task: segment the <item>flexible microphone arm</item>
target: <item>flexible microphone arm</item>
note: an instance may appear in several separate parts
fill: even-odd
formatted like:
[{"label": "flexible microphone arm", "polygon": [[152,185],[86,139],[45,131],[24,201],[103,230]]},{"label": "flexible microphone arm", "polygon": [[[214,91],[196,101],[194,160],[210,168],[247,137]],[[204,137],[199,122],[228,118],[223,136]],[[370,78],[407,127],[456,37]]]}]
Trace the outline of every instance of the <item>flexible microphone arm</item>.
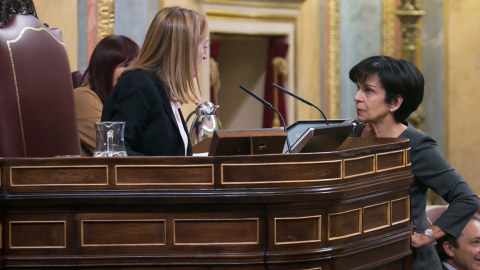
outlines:
[{"label": "flexible microphone arm", "polygon": [[279,90],[280,90],[285,93],[315,108],[319,111],[324,118],[325,120],[326,125],[329,125],[328,121],[325,115],[322,110],[309,101],[304,99],[301,97],[285,89],[274,83],[272,83],[273,86]]},{"label": "flexible microphone arm", "polygon": [[283,117],[270,103],[263,99],[258,96],[252,92],[242,85],[239,85],[240,88],[259,101],[264,105],[275,112],[279,117],[281,119],[284,131],[286,135],[286,140],[288,151],[288,153],[291,153],[291,148],[290,143],[288,139],[288,134],[286,129],[286,125],[285,121]]}]

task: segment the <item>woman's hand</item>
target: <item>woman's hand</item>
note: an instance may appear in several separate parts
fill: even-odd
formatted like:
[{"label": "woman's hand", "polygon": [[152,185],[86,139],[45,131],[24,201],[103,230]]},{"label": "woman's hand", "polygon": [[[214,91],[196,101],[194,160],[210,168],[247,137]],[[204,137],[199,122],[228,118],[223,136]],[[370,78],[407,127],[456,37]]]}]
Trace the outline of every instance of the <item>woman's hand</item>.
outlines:
[{"label": "woman's hand", "polygon": [[434,242],[439,238],[445,235],[445,232],[438,227],[434,225],[433,224],[430,228],[434,232],[432,237],[428,237],[423,233],[418,233],[414,231],[411,237],[411,246],[417,248],[421,247]]}]

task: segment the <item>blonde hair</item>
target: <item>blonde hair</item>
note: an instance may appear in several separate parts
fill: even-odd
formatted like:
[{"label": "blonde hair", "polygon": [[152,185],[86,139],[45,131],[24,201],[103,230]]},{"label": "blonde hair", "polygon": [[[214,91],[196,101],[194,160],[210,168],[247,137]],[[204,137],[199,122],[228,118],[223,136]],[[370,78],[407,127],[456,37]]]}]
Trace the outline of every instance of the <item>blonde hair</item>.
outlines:
[{"label": "blonde hair", "polygon": [[176,6],[163,8],[157,13],[148,30],[139,55],[135,61],[131,64],[128,70],[135,70],[139,69],[144,70],[150,74],[156,81],[162,83],[170,101],[177,101],[183,104],[200,100],[200,94],[194,89],[194,77],[196,77],[196,85],[200,91],[200,84],[198,79],[197,52],[200,41],[208,36],[208,24],[205,16],[195,11]]}]

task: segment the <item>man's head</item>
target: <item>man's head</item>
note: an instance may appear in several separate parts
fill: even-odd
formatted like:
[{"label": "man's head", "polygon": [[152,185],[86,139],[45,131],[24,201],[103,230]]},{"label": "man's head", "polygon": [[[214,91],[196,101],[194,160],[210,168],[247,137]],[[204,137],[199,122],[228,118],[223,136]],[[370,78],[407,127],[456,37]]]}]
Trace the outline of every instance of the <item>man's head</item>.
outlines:
[{"label": "man's head", "polygon": [[475,214],[462,231],[459,237],[456,239],[448,234],[437,241],[436,248],[441,260],[447,262],[456,269],[461,270],[465,270],[480,269],[480,215]]}]

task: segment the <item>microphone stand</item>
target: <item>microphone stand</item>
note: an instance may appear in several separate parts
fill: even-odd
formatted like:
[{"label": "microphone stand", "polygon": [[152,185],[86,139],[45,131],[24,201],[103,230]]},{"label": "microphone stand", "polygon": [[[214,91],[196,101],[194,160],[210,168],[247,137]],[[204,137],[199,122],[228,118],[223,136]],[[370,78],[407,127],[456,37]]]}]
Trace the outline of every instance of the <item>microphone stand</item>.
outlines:
[{"label": "microphone stand", "polygon": [[286,140],[288,151],[288,153],[291,153],[291,148],[290,143],[288,139],[288,134],[286,129],[286,125],[285,121],[283,117],[270,103],[263,99],[258,96],[252,92],[242,85],[239,85],[240,88],[256,99],[264,105],[275,112],[279,117],[282,123],[284,131],[286,135]]},{"label": "microphone stand", "polygon": [[297,95],[289,91],[274,83],[272,83],[273,86],[279,90],[301,101],[306,104],[311,106],[317,109],[321,114],[324,117],[326,125],[329,125],[328,121],[325,115],[322,110],[309,101],[304,99]]}]

